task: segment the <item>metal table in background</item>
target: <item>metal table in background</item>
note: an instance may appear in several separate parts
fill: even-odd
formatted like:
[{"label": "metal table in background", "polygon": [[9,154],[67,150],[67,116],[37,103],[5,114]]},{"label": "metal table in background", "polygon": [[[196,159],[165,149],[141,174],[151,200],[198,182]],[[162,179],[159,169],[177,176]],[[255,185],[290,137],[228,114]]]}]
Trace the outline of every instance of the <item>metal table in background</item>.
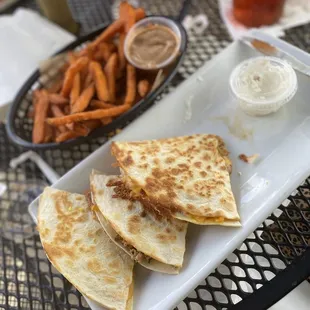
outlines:
[{"label": "metal table in background", "polygon": [[[178,310],[223,309],[250,309],[262,309],[270,305],[303,280],[310,270],[306,260],[309,256],[308,246],[310,242],[310,177],[271,215],[202,283],[179,304]],[[27,212],[28,205],[49,182],[32,161],[27,161],[14,170],[9,167],[10,160],[25,151],[11,144],[5,133],[4,124],[0,124],[0,309],[89,309],[86,302],[76,289],[57,272],[48,261],[42,248],[36,228]],[[184,63],[172,83],[161,97],[176,87],[180,82],[188,77],[207,61],[229,44],[231,40],[220,18],[216,0],[193,0],[189,12],[192,16],[202,12],[208,16],[210,24],[206,31],[199,35],[190,31],[188,50]],[[112,3],[107,0],[69,0],[74,17],[81,25],[81,35],[97,28],[102,23],[110,21],[114,13],[109,9]],[[39,153],[61,176],[106,141],[101,139],[63,151],[58,150],[41,152]],[[151,1],[140,1],[147,11],[153,14],[176,15],[183,2],[179,0],[174,1],[155,0]],[[304,50],[310,52],[310,25],[288,30],[284,39]],[[38,10],[34,1],[21,1],[19,5]],[[277,289],[270,295],[270,287]],[[15,7],[8,12],[14,11]]]}]

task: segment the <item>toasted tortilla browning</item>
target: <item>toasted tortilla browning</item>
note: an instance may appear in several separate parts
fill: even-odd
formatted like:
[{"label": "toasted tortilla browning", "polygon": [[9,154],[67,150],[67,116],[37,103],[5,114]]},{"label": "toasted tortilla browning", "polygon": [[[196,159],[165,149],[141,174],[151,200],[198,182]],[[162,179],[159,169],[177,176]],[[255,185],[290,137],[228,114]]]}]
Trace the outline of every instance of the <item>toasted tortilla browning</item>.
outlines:
[{"label": "toasted tortilla browning", "polygon": [[198,224],[206,224],[215,223],[228,226],[240,226],[239,216],[230,183],[231,162],[228,157],[228,152],[221,137],[213,135],[194,135],[157,140],[129,142],[113,142],[111,149],[124,175],[124,180],[130,188],[135,188],[136,193],[142,190],[150,201],[162,214],[169,213],[174,217]]},{"label": "toasted tortilla browning", "polygon": [[[116,176],[108,176],[97,174],[94,171],[91,176],[91,189],[93,201],[106,220],[107,221],[102,223],[107,232],[115,242],[128,252],[129,246],[131,246],[131,253],[140,264],[142,257],[144,262],[149,262],[148,257],[153,258],[147,268],[155,270],[151,266],[155,264],[154,260],[164,264],[169,265],[175,268],[166,268],[169,266],[163,266],[162,270],[156,270],[166,272],[169,270],[176,274],[182,265],[185,248],[185,237],[187,229],[187,223],[173,218],[161,216],[146,209],[139,201],[121,198],[116,189],[120,186],[118,182],[120,178]],[[116,238],[112,236],[110,231],[111,227],[121,238]],[[110,185],[114,183],[115,187]]]},{"label": "toasted tortilla browning", "polygon": [[83,294],[108,309],[127,310],[132,308],[133,262],[128,255],[113,243],[107,235],[95,216],[90,210],[85,196],[66,192],[51,188],[46,188],[43,193],[40,199],[38,222],[38,229],[43,246],[49,259],[56,269],[61,273]]}]

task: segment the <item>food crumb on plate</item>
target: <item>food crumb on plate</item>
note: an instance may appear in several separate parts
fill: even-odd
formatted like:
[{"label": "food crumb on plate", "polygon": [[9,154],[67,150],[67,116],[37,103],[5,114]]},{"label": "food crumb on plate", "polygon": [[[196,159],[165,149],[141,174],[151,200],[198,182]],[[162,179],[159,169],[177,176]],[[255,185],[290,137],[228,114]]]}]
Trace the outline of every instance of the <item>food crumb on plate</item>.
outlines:
[{"label": "food crumb on plate", "polygon": [[257,160],[260,155],[258,154],[254,154],[250,156],[248,156],[244,154],[240,154],[239,157],[239,159],[246,163],[252,164]]}]

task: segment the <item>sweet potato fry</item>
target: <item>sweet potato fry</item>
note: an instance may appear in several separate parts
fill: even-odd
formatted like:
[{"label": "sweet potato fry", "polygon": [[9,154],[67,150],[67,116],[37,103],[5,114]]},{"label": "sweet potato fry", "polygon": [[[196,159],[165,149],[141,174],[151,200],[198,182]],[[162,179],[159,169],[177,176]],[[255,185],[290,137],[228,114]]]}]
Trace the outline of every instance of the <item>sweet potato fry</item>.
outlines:
[{"label": "sweet potato fry", "polygon": [[138,8],[136,9],[135,10],[135,14],[136,18],[135,21],[137,22],[142,19],[145,18],[146,14],[144,9],[142,8]]},{"label": "sweet potato fry", "polygon": [[80,122],[88,120],[99,119],[101,119],[107,117],[114,117],[119,115],[125,112],[129,109],[130,109],[130,105],[126,104],[123,104],[123,105],[112,108],[106,109],[99,109],[97,110],[78,113],[55,118],[50,118],[48,119],[48,123],[53,126],[65,125],[74,122]]},{"label": "sweet potato fry", "polygon": [[119,19],[115,21],[102,32],[93,42],[89,44],[88,48],[93,49],[98,46],[101,42],[106,42],[112,39],[115,35],[123,30],[124,25],[124,21]]},{"label": "sweet potato fry", "polygon": [[134,8],[130,5],[129,4],[127,11],[127,13],[125,19],[125,23],[124,27],[125,29],[125,33],[128,33],[132,26],[135,24],[136,20],[136,12]]},{"label": "sweet potato fry", "polygon": [[130,5],[127,1],[122,1],[119,6],[119,19],[125,21],[126,19],[127,14],[128,10],[128,9]]},{"label": "sweet potato fry", "polygon": [[59,105],[65,105],[69,103],[69,101],[66,97],[65,99],[62,95],[55,93],[50,93],[49,95],[48,93],[48,98],[50,103],[52,104]]},{"label": "sweet potato fry", "polygon": [[72,108],[74,104],[77,100],[80,95],[80,88],[81,84],[80,73],[77,73],[74,78],[73,85],[70,94],[70,104]]},{"label": "sweet potato fry", "polygon": [[98,98],[103,101],[110,101],[110,96],[108,88],[107,79],[104,72],[103,71],[100,64],[98,62],[92,61],[89,66],[89,69],[92,75],[94,81]]},{"label": "sweet potato fry", "polygon": [[119,67],[119,71],[125,70],[124,69],[126,65],[126,60],[124,52],[124,49],[125,35],[126,37],[125,33],[121,33],[119,37],[118,45],[118,49]]},{"label": "sweet potato fry", "polygon": [[91,131],[101,126],[102,124],[100,120],[88,120],[81,123],[85,126]]},{"label": "sweet potato fry", "polygon": [[148,80],[144,79],[145,80],[140,80],[138,83],[138,92],[139,94],[142,98],[145,97],[148,92],[149,92],[150,88],[150,84]]},{"label": "sweet potato fry", "polygon": [[65,115],[64,113],[59,106],[55,105],[53,105],[50,107],[52,115],[55,117],[60,117]]},{"label": "sweet potato fry", "polygon": [[113,118],[111,117],[105,117],[107,118],[103,118],[102,117],[101,122],[103,125],[107,125],[111,123],[113,120]]},{"label": "sweet potato fry", "polygon": [[114,104],[106,103],[102,101],[93,99],[93,101],[92,99],[90,105],[92,108],[99,109],[104,109],[116,107],[115,106]]},{"label": "sweet potato fry", "polygon": [[136,69],[132,65],[128,63],[126,67],[127,76],[126,79],[126,91],[125,104],[133,105],[136,95]]},{"label": "sweet potato fry", "polygon": [[91,72],[88,72],[84,80],[82,89],[86,89],[93,81],[92,75]]},{"label": "sweet potato fry", "polygon": [[65,97],[68,97],[70,93],[75,75],[83,69],[88,63],[88,58],[86,57],[81,57],[75,62],[71,65],[69,67],[65,74],[65,76],[61,92],[61,95]]},{"label": "sweet potato fry", "polygon": [[45,124],[45,135],[43,143],[47,143],[52,141],[53,137],[53,127],[50,125],[46,123]]},{"label": "sweet potato fry", "polygon": [[116,45],[115,47],[114,43],[107,42],[103,42],[101,43],[100,43],[95,54],[94,55],[93,59],[100,62],[100,61],[104,60],[106,63],[110,57],[115,50],[116,50]]},{"label": "sweet potato fry", "polygon": [[[61,117],[65,115],[60,108],[56,105],[52,105],[51,108],[52,115],[55,117]],[[65,126],[59,126],[58,128],[61,133],[66,132],[67,130]]]},{"label": "sweet potato fry", "polygon": [[112,53],[111,48],[110,50],[109,46],[107,42],[102,42],[101,44],[100,42],[99,48],[101,55],[102,59],[106,62],[107,62]]},{"label": "sweet potato fry", "polygon": [[86,136],[88,135],[90,131],[89,128],[81,123],[74,123],[73,126],[73,131],[74,131],[78,133],[82,136]]},{"label": "sweet potato fry", "polygon": [[[61,117],[66,115],[69,114],[70,111],[66,109],[67,108],[69,108],[69,106],[65,106],[65,108],[64,110],[66,110],[65,113],[57,106],[53,105],[55,106],[51,106],[51,111],[53,116],[56,117]],[[60,132],[65,132],[69,130],[73,130],[74,128],[74,124],[72,123],[68,124],[65,125],[67,126],[60,126],[58,127]]]},{"label": "sweet potato fry", "polygon": [[120,3],[119,8],[119,20],[123,21],[124,23],[124,28],[126,34],[129,30],[134,24],[136,20],[136,17],[135,10],[129,3],[124,1],[125,2]]},{"label": "sweet potato fry", "polygon": [[109,59],[104,69],[105,74],[106,74],[109,92],[111,102],[115,102],[116,79],[117,67],[118,60],[117,53],[113,53]]},{"label": "sweet potato fry", "polygon": [[67,55],[69,64],[73,64],[77,59],[77,55],[72,51],[69,51]]},{"label": "sweet potato fry", "polygon": [[89,59],[93,59],[95,51],[96,51],[96,47],[91,47],[89,43],[86,47],[79,51],[78,56],[79,57],[87,57]]},{"label": "sweet potato fry", "polygon": [[33,143],[43,143],[45,138],[45,124],[47,113],[48,113],[49,103],[47,92],[45,90],[41,90],[38,94],[38,100],[36,104],[36,106],[34,118],[34,122],[32,135],[32,139]]},{"label": "sweet potato fry", "polygon": [[83,90],[83,91],[71,108],[71,113],[76,113],[84,111],[88,106],[90,102],[90,101],[94,95],[95,91],[95,88],[93,84],[90,84],[87,88]]},{"label": "sweet potato fry", "polygon": [[78,132],[74,131],[66,131],[68,132],[60,133],[56,138],[56,142],[58,143],[73,139],[81,136],[82,135]]}]

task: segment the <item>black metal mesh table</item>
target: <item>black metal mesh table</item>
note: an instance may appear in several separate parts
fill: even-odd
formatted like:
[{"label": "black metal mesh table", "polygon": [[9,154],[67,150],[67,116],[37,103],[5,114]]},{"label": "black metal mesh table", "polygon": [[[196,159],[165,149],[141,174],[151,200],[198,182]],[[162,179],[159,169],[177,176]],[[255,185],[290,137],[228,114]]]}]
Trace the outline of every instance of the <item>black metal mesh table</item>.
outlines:
[{"label": "black metal mesh table", "polygon": [[[25,151],[11,144],[6,135],[3,123],[0,128],[0,309],[89,309],[83,297],[49,263],[44,253],[35,227],[27,211],[28,205],[49,182],[33,162],[27,161],[14,170],[9,165],[11,159]],[[310,243],[310,179],[308,179],[277,209],[202,283],[178,306],[178,310],[227,309],[252,294],[278,274],[305,251]],[[178,74],[165,93],[170,91],[190,75],[205,62],[229,44],[231,40],[219,16],[216,0],[204,1],[193,0],[189,14],[206,13],[210,21],[208,29],[200,36],[190,31],[188,49],[185,61]],[[108,9],[110,2],[104,1],[71,0],[70,4],[75,18],[82,24],[82,33],[86,33],[102,23],[111,20],[112,14]],[[61,176],[106,141],[103,139],[62,151],[58,150],[41,152],[40,154]],[[310,26],[302,26],[288,31],[285,40],[305,50],[310,51]],[[149,12],[170,15],[175,15],[182,1],[172,1],[156,0],[142,3]],[[22,1],[24,6],[36,9],[35,4],[30,1]]]}]

